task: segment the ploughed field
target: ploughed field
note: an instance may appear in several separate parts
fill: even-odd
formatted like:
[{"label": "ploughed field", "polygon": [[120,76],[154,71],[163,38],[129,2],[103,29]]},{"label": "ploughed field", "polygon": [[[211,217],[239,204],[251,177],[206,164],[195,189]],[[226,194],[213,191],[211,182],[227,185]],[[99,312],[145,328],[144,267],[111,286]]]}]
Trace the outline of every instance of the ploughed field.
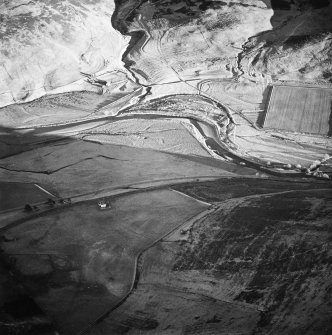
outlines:
[{"label": "ploughed field", "polygon": [[264,123],[264,127],[306,133],[320,134],[325,136],[332,133],[331,124],[330,120],[332,116],[331,115],[332,105],[331,107],[332,90],[328,89],[314,88],[292,87],[275,86],[273,87]]}]

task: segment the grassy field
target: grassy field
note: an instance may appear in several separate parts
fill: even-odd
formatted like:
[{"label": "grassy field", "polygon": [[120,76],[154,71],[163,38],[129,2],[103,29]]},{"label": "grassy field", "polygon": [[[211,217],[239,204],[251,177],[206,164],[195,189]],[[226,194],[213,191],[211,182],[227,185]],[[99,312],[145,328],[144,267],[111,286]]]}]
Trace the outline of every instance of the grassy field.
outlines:
[{"label": "grassy field", "polygon": [[23,209],[25,204],[29,203],[31,204],[40,202],[45,201],[49,198],[53,198],[50,195],[44,192],[35,185],[31,183],[26,183],[4,182],[0,182],[0,211],[20,207]]},{"label": "grassy field", "polygon": [[28,181],[42,184],[56,191],[61,197],[69,197],[94,190],[99,190],[109,187],[162,179],[188,177],[201,175],[208,176],[231,176],[237,173],[255,174],[255,170],[245,168],[229,162],[218,161],[208,157],[165,153],[152,150],[109,144],[101,144],[82,141],[73,141],[73,142],[56,146],[48,146],[6,158],[1,160],[1,165],[8,168],[15,167],[15,171],[1,170],[0,175],[1,180]]},{"label": "grassy field", "polygon": [[74,334],[114,305],[127,293],[131,286],[134,274],[136,256],[143,250],[165,234],[207,208],[207,206],[192,199],[168,190],[160,190],[119,197],[113,200],[111,210],[100,211],[95,201],[73,206],[30,221],[8,231],[1,246],[12,269],[25,284],[36,301],[55,321],[56,326],[64,334]]},{"label": "grassy field", "polygon": [[174,119],[174,120],[159,118],[161,119],[151,119],[147,118],[138,118],[127,120],[121,120],[98,127],[86,132],[84,139],[97,142],[131,146],[131,147],[142,148],[181,154],[210,157],[208,153],[197,140],[188,130],[190,123],[185,119]]},{"label": "grassy field", "polygon": [[264,128],[272,128],[297,132],[327,135],[331,132],[331,128],[330,119],[331,111],[332,89],[279,86],[273,86],[271,96],[264,123]]}]

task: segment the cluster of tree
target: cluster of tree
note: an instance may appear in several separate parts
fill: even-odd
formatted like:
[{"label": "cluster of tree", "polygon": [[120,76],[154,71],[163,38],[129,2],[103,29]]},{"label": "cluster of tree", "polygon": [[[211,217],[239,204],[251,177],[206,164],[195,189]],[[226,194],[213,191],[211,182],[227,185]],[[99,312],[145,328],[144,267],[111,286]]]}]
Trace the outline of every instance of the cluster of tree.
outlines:
[{"label": "cluster of tree", "polygon": [[33,205],[33,206],[29,204],[26,204],[24,208],[25,213],[26,212],[30,212],[34,210],[39,210],[39,208],[37,206]]}]

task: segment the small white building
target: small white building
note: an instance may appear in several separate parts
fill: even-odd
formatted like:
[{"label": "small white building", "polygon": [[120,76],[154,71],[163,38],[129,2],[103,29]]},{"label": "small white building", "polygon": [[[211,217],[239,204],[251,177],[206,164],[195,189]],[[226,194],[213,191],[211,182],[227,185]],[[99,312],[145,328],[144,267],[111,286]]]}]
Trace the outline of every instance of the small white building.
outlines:
[{"label": "small white building", "polygon": [[98,203],[99,208],[101,209],[105,209],[110,208],[110,204],[109,201],[107,201],[103,199],[104,200],[100,200]]}]

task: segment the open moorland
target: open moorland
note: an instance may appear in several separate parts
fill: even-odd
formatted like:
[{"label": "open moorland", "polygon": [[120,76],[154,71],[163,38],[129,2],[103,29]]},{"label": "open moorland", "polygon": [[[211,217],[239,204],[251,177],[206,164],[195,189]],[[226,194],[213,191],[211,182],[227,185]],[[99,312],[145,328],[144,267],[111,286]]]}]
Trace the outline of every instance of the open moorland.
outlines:
[{"label": "open moorland", "polygon": [[273,181],[270,189],[261,187],[265,184],[260,182],[251,190],[256,181],[249,179],[180,185],[175,188],[185,192],[199,194],[199,199],[210,201],[215,208],[204,217],[165,237],[141,256],[139,266],[140,280],[125,303],[92,329],[89,334],[186,334],[216,334],[225,333],[248,334],[328,334],[332,326],[330,317],[331,303],[331,254],[330,249],[331,189],[305,190],[311,185]]}]

